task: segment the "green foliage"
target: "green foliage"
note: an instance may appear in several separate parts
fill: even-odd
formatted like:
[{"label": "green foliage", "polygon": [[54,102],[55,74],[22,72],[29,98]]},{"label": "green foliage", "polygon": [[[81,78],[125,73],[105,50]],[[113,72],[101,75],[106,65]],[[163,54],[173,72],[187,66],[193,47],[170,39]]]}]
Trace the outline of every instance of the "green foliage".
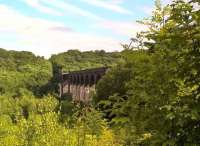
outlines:
[{"label": "green foliage", "polygon": [[2,49],[0,49],[0,95],[6,94],[14,97],[19,96],[24,93],[20,92],[23,90],[30,90],[28,91],[35,93],[33,94],[40,95],[44,93],[39,89],[47,84],[52,77],[52,68],[50,63],[44,59],[43,58],[34,56],[31,52],[27,52],[7,51]]},{"label": "green foliage", "polygon": [[69,50],[69,51],[57,55],[53,55],[50,59],[54,67],[55,68],[60,66],[61,68],[62,66],[63,71],[67,72],[77,70],[81,70],[91,68],[106,66],[110,66],[116,63],[121,56],[120,53],[116,52],[108,53],[102,50],[103,51],[93,51],[81,52],[77,50]]},{"label": "green foliage", "polygon": [[[28,52],[7,51],[3,49],[0,49],[0,145],[5,146],[19,146],[23,145],[32,146],[61,146],[66,145],[71,146],[75,146],[79,145],[84,146],[97,146],[101,145],[110,146],[116,146],[120,145],[116,141],[112,130],[109,129],[106,122],[102,118],[100,113],[93,109],[85,110],[88,108],[78,108],[69,100],[60,101],[47,93],[56,93],[56,87],[60,78],[60,66],[64,65],[74,70],[103,66],[106,64],[113,64],[120,57],[120,53],[107,53],[103,51],[89,52],[69,51],[66,53],[55,55],[48,61],[43,58],[34,56],[32,53]],[[61,62],[59,61],[61,58],[65,58]],[[34,96],[36,95],[40,97],[40,98]],[[44,94],[47,96],[42,97]]]},{"label": "green foliage", "polygon": [[58,101],[52,96],[47,96],[41,99],[36,99],[35,97],[31,97],[23,96],[22,98],[16,99],[5,97],[1,97],[0,104],[0,145],[5,146],[19,146],[23,145],[28,146],[61,146],[65,145],[70,146],[97,146],[101,145],[110,146],[121,146],[116,141],[113,133],[107,126],[104,120],[102,120],[100,114],[91,107],[89,111],[84,108],[80,110],[78,115],[75,113],[73,117],[75,119],[72,127],[69,122],[60,120],[61,117],[60,112],[57,112],[57,108],[59,105]]},{"label": "green foliage", "polygon": [[[149,27],[148,31],[138,34],[138,38],[133,40],[139,43],[138,49],[133,48],[129,48],[120,53],[107,53],[103,51],[87,52],[81,52],[77,50],[71,50],[67,52],[52,56],[49,61],[43,58],[34,56],[31,52],[27,52],[6,51],[0,48],[0,145],[5,146],[19,146],[23,145],[28,146],[61,146],[65,145],[70,146],[118,146],[122,145],[129,146],[198,146],[200,138],[200,51],[200,12],[199,8],[200,2],[197,0],[191,0],[186,2],[182,0],[175,1],[170,5],[166,7],[162,7],[159,0],[156,0],[156,7],[152,17],[141,22]],[[76,105],[67,100],[59,101],[53,96],[46,93],[54,93],[58,82],[60,78],[61,69],[66,72],[70,71],[98,67],[102,66],[112,66],[107,73],[98,83],[96,87],[96,93],[94,96],[94,101],[96,108],[86,105]],[[35,95],[40,95],[40,98],[36,98]],[[41,97],[42,94],[47,96]]]},{"label": "green foliage", "polygon": [[60,76],[62,72],[69,73],[67,72],[73,71],[77,71],[87,69],[102,67],[109,66],[107,67],[114,66],[118,61],[122,60],[120,52],[106,52],[102,50],[100,51],[90,51],[82,52],[78,50],[69,50],[69,51],[55,55],[52,55],[50,59],[48,60],[52,63],[53,69],[53,76],[54,76],[51,82],[51,86],[53,86],[54,90],[57,91],[59,90],[58,83],[59,83],[61,79]]},{"label": "green foliage", "polygon": [[[140,45],[140,50],[136,51],[130,50],[126,50],[122,53],[125,59],[125,63],[118,64],[115,68],[111,69],[108,73],[97,86],[97,93],[95,97],[98,102],[100,108],[113,126],[119,131],[124,139],[126,145],[174,145],[180,146],[185,145],[199,145],[200,121],[199,79],[200,77],[199,62],[200,54],[199,50],[200,46],[199,29],[200,25],[199,16],[199,8],[194,6],[194,2],[199,6],[199,2],[195,1],[186,2],[181,1],[174,1],[170,7],[162,8],[158,0],[156,4],[156,9],[153,14],[152,18],[146,20],[142,23],[149,25],[149,31],[138,34],[139,40],[144,40]],[[146,52],[143,48],[149,48]]]},{"label": "green foliage", "polygon": [[115,138],[115,136],[112,130],[108,129],[106,121],[103,118],[102,120],[102,115],[100,112],[89,106],[86,106],[76,105],[76,111],[73,116],[74,121],[76,121],[74,124],[74,129],[76,130],[77,136],[77,141],[78,145],[86,145],[84,146],[93,145],[101,145],[112,146],[117,145],[115,146],[121,145]]}]

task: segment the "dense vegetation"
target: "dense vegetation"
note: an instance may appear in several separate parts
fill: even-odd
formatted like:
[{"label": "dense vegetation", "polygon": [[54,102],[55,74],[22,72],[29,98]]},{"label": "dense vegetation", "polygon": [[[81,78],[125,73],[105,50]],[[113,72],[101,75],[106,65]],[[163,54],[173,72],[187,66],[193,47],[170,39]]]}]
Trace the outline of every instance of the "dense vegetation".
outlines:
[{"label": "dense vegetation", "polygon": [[[125,136],[126,145],[150,145],[183,146],[187,145],[192,146],[200,145],[200,83],[200,26],[200,18],[199,1],[190,0],[190,2],[176,1],[170,6],[162,8],[157,0],[156,9],[152,18],[144,21],[143,23],[148,25],[150,29],[148,32],[144,32],[139,35],[139,40],[151,40],[144,42],[139,46],[140,50],[128,49],[123,52],[125,62],[119,64],[108,72],[100,82],[97,87],[96,101],[100,109],[105,112],[105,117],[109,119],[111,125],[119,131],[125,132]],[[150,50],[145,50],[146,46]]]},{"label": "dense vegetation", "polygon": [[57,95],[57,84],[59,81],[58,75],[60,67],[63,67],[63,71],[67,71],[67,67],[73,70],[78,70],[86,68],[90,68],[104,66],[106,62],[108,65],[115,64],[120,55],[119,53],[107,53],[103,51],[89,52],[82,52],[75,50],[71,50],[62,54],[54,55],[51,59],[47,60],[41,57],[38,57],[29,52],[7,51],[3,49],[0,49],[0,146],[20,146],[24,145],[31,146],[51,146],[62,146],[66,145],[73,146],[80,145],[95,146],[103,145],[107,146],[114,145],[119,145],[115,139],[112,131],[101,117],[101,113],[98,112],[91,107],[78,107],[72,104],[71,101],[63,101],[59,102]]},{"label": "dense vegetation", "polygon": [[[97,112],[93,110],[88,107],[81,110],[78,108],[77,112],[74,112],[73,116],[68,120],[66,116],[64,119],[59,111],[59,104],[58,100],[51,96],[47,96],[40,99],[34,97],[28,96],[23,96],[19,98],[15,99],[7,97],[1,96],[0,99],[0,138],[0,145],[3,146],[66,146],[73,146],[82,145],[93,146],[106,145],[104,146],[118,145],[114,138],[113,132],[106,126],[106,122],[101,119],[101,115]],[[87,110],[91,112],[86,113]],[[81,112],[83,115],[78,114]]]},{"label": "dense vegetation", "polygon": [[29,52],[5,51],[7,50],[0,49],[0,95],[7,94],[8,94],[13,97],[18,96],[24,93],[25,92],[31,92],[37,95],[39,94],[41,88],[47,84],[52,77],[52,67],[50,62],[40,57],[37,57],[33,54]]},{"label": "dense vegetation", "polygon": [[[141,23],[148,25],[149,31],[139,33],[136,39],[132,39],[139,46],[131,48],[124,45],[125,50],[119,53],[107,53],[103,51],[87,52],[82,52],[75,50],[71,50],[67,52],[52,56],[49,60],[35,56],[31,53],[27,52],[6,51],[0,48],[0,145],[5,146],[81,146],[118,146],[122,145],[129,146],[200,146],[200,140],[200,51],[200,12],[199,8],[200,4],[199,0],[191,0],[188,2],[177,0],[170,5],[163,8],[157,0],[156,3],[156,8],[151,18],[147,19]],[[96,92],[93,98],[95,104],[87,105],[75,104],[67,100],[61,101],[57,99],[56,86],[59,79],[57,75],[62,67],[65,72],[101,66],[112,66],[107,73],[100,81],[96,87]]]},{"label": "dense vegetation", "polygon": [[55,69],[57,68],[55,67],[62,67],[63,71],[66,72],[77,70],[81,70],[91,68],[93,68],[105,66],[113,66],[121,58],[121,54],[118,52],[111,52],[111,53],[103,51],[104,50],[98,51],[93,51],[81,52],[77,50],[69,50],[69,51],[57,55],[53,55],[50,59]]}]

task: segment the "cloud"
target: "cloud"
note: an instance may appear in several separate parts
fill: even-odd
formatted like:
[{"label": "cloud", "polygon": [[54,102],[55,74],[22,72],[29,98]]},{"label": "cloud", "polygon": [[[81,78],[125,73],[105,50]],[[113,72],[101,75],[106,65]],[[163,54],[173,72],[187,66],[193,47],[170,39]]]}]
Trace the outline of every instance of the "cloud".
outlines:
[{"label": "cloud", "polygon": [[108,21],[103,21],[95,25],[97,28],[101,28],[109,30],[115,34],[127,36],[125,37],[135,37],[138,32],[142,31],[147,30],[147,27],[146,26],[133,21],[134,22],[126,22],[116,21],[112,21],[106,20]]},{"label": "cloud", "polygon": [[140,8],[142,9],[141,10],[146,14],[149,16],[151,16],[154,9],[154,7],[144,6]]},{"label": "cloud", "polygon": [[108,1],[112,4],[120,4],[124,3],[125,0],[106,0],[104,1]]},{"label": "cloud", "polygon": [[174,0],[163,0],[161,1],[163,5],[171,4],[170,3]]},{"label": "cloud", "polygon": [[55,7],[59,9],[61,9],[65,11],[66,12],[71,12],[78,15],[83,16],[94,19],[99,20],[103,20],[103,18],[98,16],[91,12],[84,9],[82,9],[65,1],[64,3],[64,1],[56,0],[41,0],[45,3]]},{"label": "cloud", "polygon": [[44,13],[45,13],[58,16],[62,16],[63,14],[60,12],[46,6],[42,5],[41,4],[39,0],[24,0],[25,3],[30,6],[37,9],[38,10]]},{"label": "cloud", "polygon": [[[107,51],[121,50],[122,48],[119,43],[124,43],[110,37],[100,36],[76,32],[69,27],[64,24],[59,22],[46,20],[38,18],[29,17],[25,16],[11,8],[5,5],[0,5],[0,19],[3,21],[0,21],[0,38],[4,38],[0,40],[0,47],[3,47],[11,49],[20,50],[32,51],[34,53],[38,55],[45,56],[47,59],[51,54],[55,54],[61,52],[66,51],[69,49],[79,49],[83,51],[90,50],[99,50],[104,49]],[[9,36],[6,41],[4,40],[6,35],[8,34],[9,31]]]},{"label": "cloud", "polygon": [[31,6],[42,12],[49,14],[56,15],[60,15],[75,14],[81,16],[98,20],[103,20],[103,18],[99,16],[98,16],[91,12],[80,8],[66,1],[56,0],[23,0],[24,2],[30,6]]},{"label": "cloud", "polygon": [[23,34],[28,32],[29,34],[33,34],[38,30],[46,30],[55,26],[64,27],[66,26],[62,23],[53,21],[48,21],[43,19],[37,18],[28,17],[23,15],[22,15],[13,9],[8,7],[5,5],[0,5],[0,19],[3,21],[0,21],[0,31],[4,30],[5,31],[13,32]]},{"label": "cloud", "polygon": [[196,11],[200,11],[200,5],[197,1],[196,3],[193,3],[194,10]]},{"label": "cloud", "polygon": [[53,27],[48,30],[50,30],[64,32],[73,32],[75,30],[71,29],[73,28],[67,27],[55,26],[57,27]]},{"label": "cloud", "polygon": [[130,14],[132,13],[128,10],[120,6],[119,4],[120,4],[124,1],[114,0],[110,1],[96,0],[80,0],[91,5],[95,5],[93,6],[99,7],[110,10],[114,12],[125,14]]},{"label": "cloud", "polygon": [[[153,11],[155,10],[155,6],[154,5],[152,6],[144,5],[140,7],[140,10],[146,14],[146,15],[151,16]],[[162,7],[163,6],[165,6],[171,3],[173,1],[171,0],[161,0]]]}]

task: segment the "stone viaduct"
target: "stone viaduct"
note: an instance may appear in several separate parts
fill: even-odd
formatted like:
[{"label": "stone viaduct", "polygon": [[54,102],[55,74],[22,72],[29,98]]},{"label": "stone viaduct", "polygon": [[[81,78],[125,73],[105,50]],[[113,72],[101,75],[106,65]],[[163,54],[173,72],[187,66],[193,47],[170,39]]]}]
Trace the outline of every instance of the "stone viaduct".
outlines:
[{"label": "stone viaduct", "polygon": [[109,68],[105,67],[100,67],[102,68],[96,68],[84,70],[70,72],[68,73],[62,73],[61,77],[60,90],[60,95],[61,97],[66,94],[71,96],[73,101],[76,102],[85,102],[83,103],[90,102],[91,100],[90,96],[94,91],[95,93],[95,86],[97,83],[106,72],[106,70]]}]

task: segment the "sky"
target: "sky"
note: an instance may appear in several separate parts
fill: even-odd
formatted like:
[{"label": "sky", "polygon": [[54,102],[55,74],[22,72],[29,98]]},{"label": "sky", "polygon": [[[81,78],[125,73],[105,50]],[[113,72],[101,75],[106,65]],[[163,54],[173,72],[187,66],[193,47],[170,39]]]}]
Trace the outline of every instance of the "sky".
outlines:
[{"label": "sky", "polygon": [[[57,54],[61,52],[64,52],[70,49],[78,49],[82,51],[96,50],[115,51],[121,51],[122,49],[121,44],[129,43],[130,38],[134,37],[138,32],[146,29],[146,27],[136,22],[137,21],[150,16],[154,6],[154,0],[0,0],[0,47],[9,50],[26,51],[30,51],[37,55],[48,58],[53,54]],[[171,0],[162,0],[163,4],[167,4]]]}]

